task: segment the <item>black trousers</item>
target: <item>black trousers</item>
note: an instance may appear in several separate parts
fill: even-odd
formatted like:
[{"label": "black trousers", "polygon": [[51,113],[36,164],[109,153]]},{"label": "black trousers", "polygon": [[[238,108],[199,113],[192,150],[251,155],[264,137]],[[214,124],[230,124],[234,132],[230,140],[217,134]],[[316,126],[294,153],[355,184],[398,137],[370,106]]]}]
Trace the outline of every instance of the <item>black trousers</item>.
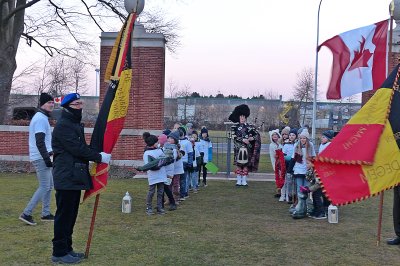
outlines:
[{"label": "black trousers", "polygon": [[400,186],[395,186],[397,187],[394,187],[393,214],[393,221],[395,234],[399,237],[400,237]]},{"label": "black trousers", "polygon": [[203,164],[198,166],[198,182],[200,185],[200,181],[201,173],[202,171],[203,180],[203,184],[206,185],[207,181],[207,168],[204,166],[206,165],[204,162]]},{"label": "black trousers", "polygon": [[[173,196],[173,194],[169,186],[169,185],[164,184],[164,191],[168,198],[170,203],[170,205],[174,205],[176,204],[175,200]],[[163,196],[162,206],[164,209],[164,194]]]},{"label": "black trousers", "polygon": [[72,238],[73,230],[76,220],[78,213],[81,194],[81,190],[56,190],[56,204],[57,208],[54,221],[54,237],[52,241],[53,243],[53,256],[59,257],[67,255],[71,251],[73,250],[72,245]]}]

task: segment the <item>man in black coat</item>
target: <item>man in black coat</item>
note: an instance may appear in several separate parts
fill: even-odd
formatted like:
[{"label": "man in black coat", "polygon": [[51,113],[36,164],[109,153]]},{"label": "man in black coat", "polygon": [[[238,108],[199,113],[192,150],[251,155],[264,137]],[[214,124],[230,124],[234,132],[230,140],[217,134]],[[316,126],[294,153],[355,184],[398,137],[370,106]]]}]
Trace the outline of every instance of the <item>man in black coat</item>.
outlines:
[{"label": "man in black coat", "polygon": [[71,93],[64,97],[61,104],[63,108],[61,116],[54,129],[52,137],[52,146],[54,154],[53,171],[54,185],[56,192],[56,203],[57,207],[54,224],[53,252],[52,261],[56,263],[63,263],[70,264],[79,263],[85,254],[74,252],[72,246],[72,235],[78,212],[81,194],[81,190],[87,190],[92,188],[93,186],[89,172],[89,161],[109,163],[112,155],[102,152],[96,151],[86,144],[83,125],[81,123],[83,103],[78,93]]}]

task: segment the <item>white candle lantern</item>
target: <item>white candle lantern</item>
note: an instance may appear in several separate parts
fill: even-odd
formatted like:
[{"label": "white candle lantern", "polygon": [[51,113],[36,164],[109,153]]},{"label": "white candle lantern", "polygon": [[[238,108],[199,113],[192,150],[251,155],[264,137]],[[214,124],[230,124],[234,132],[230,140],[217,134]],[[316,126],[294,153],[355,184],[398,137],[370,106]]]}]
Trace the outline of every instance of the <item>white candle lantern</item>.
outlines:
[{"label": "white candle lantern", "polygon": [[338,223],[338,210],[337,206],[335,206],[331,204],[328,208],[328,219],[329,223]]},{"label": "white candle lantern", "polygon": [[132,198],[127,191],[126,193],[122,200],[122,213],[131,213],[132,209]]}]

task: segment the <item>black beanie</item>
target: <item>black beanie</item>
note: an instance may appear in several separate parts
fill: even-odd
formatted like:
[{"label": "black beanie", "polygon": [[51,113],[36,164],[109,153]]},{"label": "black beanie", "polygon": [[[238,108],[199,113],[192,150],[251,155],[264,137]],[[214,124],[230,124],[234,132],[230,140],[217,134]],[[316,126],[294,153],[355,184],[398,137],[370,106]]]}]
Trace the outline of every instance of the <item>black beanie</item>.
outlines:
[{"label": "black beanie", "polygon": [[39,107],[40,107],[49,101],[54,101],[54,98],[50,95],[46,93],[41,93],[39,101]]},{"label": "black beanie", "polygon": [[154,144],[158,142],[158,137],[154,135],[151,135],[145,138],[145,142],[149,148],[150,147],[154,145]]}]

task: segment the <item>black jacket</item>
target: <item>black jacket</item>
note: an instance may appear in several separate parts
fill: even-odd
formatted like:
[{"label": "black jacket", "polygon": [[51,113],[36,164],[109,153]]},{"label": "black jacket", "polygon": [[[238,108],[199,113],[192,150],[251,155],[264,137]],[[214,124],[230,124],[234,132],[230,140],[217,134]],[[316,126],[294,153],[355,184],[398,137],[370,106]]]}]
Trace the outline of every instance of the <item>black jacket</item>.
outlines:
[{"label": "black jacket", "polygon": [[53,132],[52,139],[52,146],[54,154],[53,169],[54,186],[56,190],[84,190],[91,189],[93,186],[88,167],[89,165],[89,161],[101,162],[101,157],[100,153],[92,149],[87,145],[85,140],[83,124],[80,124],[80,120],[67,110],[63,110],[60,119],[58,120]]}]

